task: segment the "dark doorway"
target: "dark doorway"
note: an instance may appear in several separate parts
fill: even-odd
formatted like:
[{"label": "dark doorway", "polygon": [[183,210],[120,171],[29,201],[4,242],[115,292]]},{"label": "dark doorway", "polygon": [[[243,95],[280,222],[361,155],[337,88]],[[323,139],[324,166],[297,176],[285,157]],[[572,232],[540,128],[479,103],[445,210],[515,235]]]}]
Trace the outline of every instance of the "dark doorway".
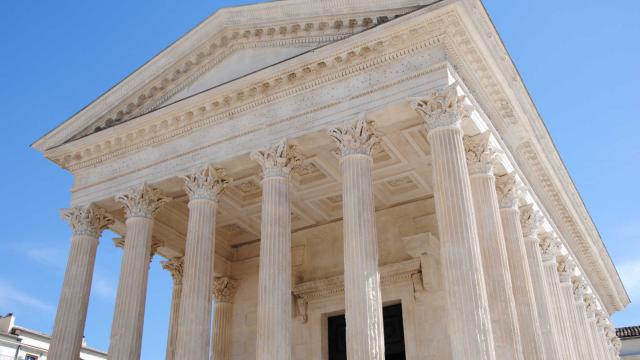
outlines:
[{"label": "dark doorway", "polygon": [[[401,304],[387,306],[383,308],[384,335],[385,339],[385,360],[405,360],[405,350],[402,311]],[[347,360],[346,347],[346,323],[344,315],[336,315],[328,318],[328,332],[329,360]]]}]

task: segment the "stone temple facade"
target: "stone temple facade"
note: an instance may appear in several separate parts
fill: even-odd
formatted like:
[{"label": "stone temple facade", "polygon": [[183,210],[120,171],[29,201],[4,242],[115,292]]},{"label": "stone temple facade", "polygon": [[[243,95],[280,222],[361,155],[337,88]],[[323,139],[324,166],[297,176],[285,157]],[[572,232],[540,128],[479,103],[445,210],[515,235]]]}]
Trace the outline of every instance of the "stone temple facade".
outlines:
[{"label": "stone temple facade", "polygon": [[113,360],[139,359],[146,301],[149,259],[159,255],[174,283],[166,359],[447,359],[573,359],[617,359],[620,344],[609,317],[630,302],[603,243],[481,1],[476,0],[287,0],[220,10],[68,120],[32,145],[75,177],[69,208],[61,212],[74,231],[49,354],[52,360],[77,359],[82,340],[96,250],[102,230],[108,228],[123,236],[114,243],[124,250],[108,355]]}]

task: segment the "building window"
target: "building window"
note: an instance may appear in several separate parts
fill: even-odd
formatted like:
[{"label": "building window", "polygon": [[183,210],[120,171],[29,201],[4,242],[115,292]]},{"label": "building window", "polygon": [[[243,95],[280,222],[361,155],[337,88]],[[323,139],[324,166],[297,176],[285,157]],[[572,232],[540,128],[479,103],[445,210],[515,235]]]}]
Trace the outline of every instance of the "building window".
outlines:
[{"label": "building window", "polygon": [[38,356],[30,354],[28,354],[25,356],[25,360],[38,360]]}]

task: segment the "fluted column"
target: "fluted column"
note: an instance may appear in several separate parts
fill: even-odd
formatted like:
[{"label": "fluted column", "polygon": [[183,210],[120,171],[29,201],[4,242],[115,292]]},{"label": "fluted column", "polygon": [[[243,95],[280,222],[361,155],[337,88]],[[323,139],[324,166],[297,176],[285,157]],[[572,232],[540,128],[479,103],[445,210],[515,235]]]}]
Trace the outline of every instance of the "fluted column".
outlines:
[{"label": "fluted column", "polygon": [[48,358],[53,359],[78,359],[81,347],[86,318],[97,247],[102,230],[113,224],[113,218],[102,209],[92,205],[85,207],[78,207],[67,209],[61,212],[62,217],[69,222],[73,232],[71,240],[71,246],[61,293],[56,315]]},{"label": "fluted column", "polygon": [[166,360],[175,360],[175,352],[178,328],[178,323],[180,307],[180,303],[182,290],[183,264],[183,257],[178,257],[162,262],[162,267],[170,272],[173,282],[171,307],[166,350]]},{"label": "fluted column", "polygon": [[183,281],[181,295],[175,356],[176,359],[205,359],[209,358],[211,319],[211,285],[213,278],[213,269],[215,242],[216,214],[219,196],[230,180],[222,169],[207,166],[192,174],[182,177],[185,190],[189,197],[189,215],[185,248]]},{"label": "fluted column", "polygon": [[341,128],[330,129],[329,133],[338,143],[342,155],[340,160],[343,186],[343,214],[344,274],[347,357],[353,359],[378,360],[384,359],[384,342],[380,280],[378,268],[378,255],[372,171],[373,163],[371,152],[379,140],[374,130],[374,125],[362,116],[354,125]]},{"label": "fluted column", "polygon": [[574,342],[575,352],[579,359],[589,359],[590,355],[588,352],[589,347],[579,325],[580,323],[577,310],[574,302],[573,287],[571,282],[571,278],[575,270],[575,263],[567,256],[562,255],[557,257],[558,268],[557,269],[559,274],[560,286],[563,298],[567,312]]},{"label": "fluted column", "polygon": [[516,309],[525,360],[538,360],[545,359],[544,349],[541,330],[526,252],[520,222],[520,214],[518,203],[521,192],[514,173],[496,177],[496,188],[500,204],[500,212],[512,284],[512,288],[516,305]]},{"label": "fluted column", "polygon": [[117,196],[115,200],[124,204],[126,216],[126,232],[119,283],[111,331],[111,336],[108,356],[109,360],[122,360],[139,359],[141,348],[149,264],[152,254],[152,244],[153,216],[169,199],[161,195],[159,190],[143,185],[142,187]]},{"label": "fluted column", "polygon": [[260,246],[257,332],[256,354],[258,360],[291,360],[291,309],[292,305],[291,292],[291,208],[289,190],[290,172],[300,164],[302,160],[295,147],[288,145],[285,141],[281,142],[265,150],[252,153],[251,157],[261,165],[263,173],[262,189],[261,237]]},{"label": "fluted column", "polygon": [[493,169],[496,152],[490,145],[490,131],[471,137],[465,135],[464,140],[469,171],[477,227],[490,312],[490,317],[497,359],[523,359],[521,337],[518,324],[505,243],[500,214]]},{"label": "fluted column", "polygon": [[584,297],[586,294],[586,285],[584,279],[580,276],[574,276],[572,279],[575,305],[578,314],[578,318],[581,336],[585,338],[590,360],[591,359],[597,360],[597,351],[593,339],[590,335],[590,327],[588,323],[586,309],[586,305],[584,301]]},{"label": "fluted column", "polygon": [[462,137],[461,119],[468,115],[465,103],[465,96],[458,96],[456,83],[443,89],[432,92],[427,98],[415,100],[411,105],[422,116],[428,132],[427,137],[431,147],[433,182],[436,214],[441,242],[441,255],[443,278],[448,307],[448,321],[453,359],[495,359],[495,354],[479,244],[471,193],[471,189]]},{"label": "fluted column", "polygon": [[538,314],[540,321],[545,351],[547,360],[562,359],[559,346],[557,340],[558,335],[555,328],[554,323],[549,304],[549,293],[545,283],[545,279],[540,252],[538,234],[541,228],[543,218],[539,211],[533,208],[533,204],[529,204],[520,208],[520,216],[523,235],[531,277]]},{"label": "fluted column", "polygon": [[213,321],[213,329],[211,341],[212,347],[210,360],[229,360],[231,353],[231,334],[233,303],[233,298],[237,289],[237,284],[235,280],[227,277],[221,277],[215,279],[213,283],[214,310]]},{"label": "fluted column", "polygon": [[605,359],[606,355],[599,341],[596,314],[596,300],[594,295],[590,294],[585,294],[584,299],[587,322],[589,329],[590,333],[589,333],[591,341],[595,351],[596,359]]},{"label": "fluted column", "polygon": [[566,309],[562,297],[557,269],[557,263],[556,258],[559,254],[561,245],[560,241],[551,233],[544,233],[539,236],[540,243],[539,243],[545,278],[545,282],[549,293],[549,307],[558,335],[557,339],[563,355],[562,359],[572,359],[579,360],[574,350],[573,338]]},{"label": "fluted column", "polygon": [[604,355],[603,359],[612,359],[611,355],[609,351],[607,335],[608,318],[606,314],[603,310],[596,310],[596,324],[598,332],[598,340],[602,349],[602,352]]}]

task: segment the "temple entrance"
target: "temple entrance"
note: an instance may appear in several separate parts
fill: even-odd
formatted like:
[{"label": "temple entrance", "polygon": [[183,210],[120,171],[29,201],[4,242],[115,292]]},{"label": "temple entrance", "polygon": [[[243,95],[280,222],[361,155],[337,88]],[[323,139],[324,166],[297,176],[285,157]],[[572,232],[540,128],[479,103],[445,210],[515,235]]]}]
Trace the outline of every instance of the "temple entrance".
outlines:
[{"label": "temple entrance", "polygon": [[[402,310],[401,304],[387,306],[383,308],[384,335],[385,341],[385,360],[405,360],[405,349]],[[347,360],[346,341],[346,327],[345,314],[334,316],[328,318],[328,349],[329,360]]]}]

